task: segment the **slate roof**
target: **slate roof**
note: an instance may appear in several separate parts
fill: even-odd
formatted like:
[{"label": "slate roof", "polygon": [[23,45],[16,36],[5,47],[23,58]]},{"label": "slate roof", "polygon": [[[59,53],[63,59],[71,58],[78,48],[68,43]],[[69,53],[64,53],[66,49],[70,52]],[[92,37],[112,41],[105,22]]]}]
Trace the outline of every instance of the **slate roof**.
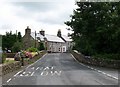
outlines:
[{"label": "slate roof", "polygon": [[[39,33],[37,33],[36,38],[39,42],[40,39],[40,41],[44,41],[44,37],[45,38],[49,41],[54,42],[60,42],[64,43],[64,41],[62,39],[55,35],[51,35],[45,34],[45,36],[44,36]],[[34,40],[35,38],[35,32],[31,32],[31,36],[32,36]]]},{"label": "slate roof", "polygon": [[41,41],[45,41],[44,40],[45,37],[39,33],[38,32],[36,37],[39,37]]},{"label": "slate roof", "polygon": [[48,41],[55,42],[64,42],[62,39],[58,37],[59,36],[45,34],[45,36]]},{"label": "slate roof", "polygon": [[71,41],[73,40],[69,37],[65,35],[62,35],[62,39],[63,37],[65,41]]},{"label": "slate roof", "polygon": [[[37,33],[36,36],[36,40],[38,40],[38,42],[43,41],[44,41],[44,36],[40,35],[42,34]],[[34,40],[35,38],[35,32],[31,32],[31,35]]]}]

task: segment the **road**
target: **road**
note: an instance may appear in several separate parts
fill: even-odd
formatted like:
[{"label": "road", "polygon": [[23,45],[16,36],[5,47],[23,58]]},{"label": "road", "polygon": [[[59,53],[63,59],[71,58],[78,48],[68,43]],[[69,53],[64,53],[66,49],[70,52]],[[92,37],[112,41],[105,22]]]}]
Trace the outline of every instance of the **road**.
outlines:
[{"label": "road", "polygon": [[[4,83],[2,84],[9,85],[118,85],[118,77],[115,73],[115,77],[114,74],[106,74],[101,71],[101,72],[96,69],[95,70],[92,68],[88,66],[77,62],[70,53],[48,53],[45,55],[40,59],[33,64],[29,66],[23,70],[18,72],[12,77],[9,79]],[[116,74],[117,72],[118,71],[114,71]],[[113,69],[112,71],[113,73]],[[114,77],[116,78],[113,78]]]}]

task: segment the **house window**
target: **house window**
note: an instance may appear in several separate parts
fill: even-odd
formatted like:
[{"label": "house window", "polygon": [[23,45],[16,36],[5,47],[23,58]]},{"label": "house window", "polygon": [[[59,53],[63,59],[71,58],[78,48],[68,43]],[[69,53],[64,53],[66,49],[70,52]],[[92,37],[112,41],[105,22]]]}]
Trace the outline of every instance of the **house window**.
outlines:
[{"label": "house window", "polygon": [[59,50],[60,52],[60,47]]}]

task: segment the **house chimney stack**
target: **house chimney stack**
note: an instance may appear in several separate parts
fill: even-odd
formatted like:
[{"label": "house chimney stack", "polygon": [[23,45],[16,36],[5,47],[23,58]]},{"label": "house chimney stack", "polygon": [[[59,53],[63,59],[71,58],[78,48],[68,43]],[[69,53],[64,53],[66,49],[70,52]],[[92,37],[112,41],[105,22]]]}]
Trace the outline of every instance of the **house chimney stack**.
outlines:
[{"label": "house chimney stack", "polygon": [[40,34],[44,36],[45,36],[45,31],[42,29],[41,28]]},{"label": "house chimney stack", "polygon": [[63,36],[61,34],[61,30],[59,28],[57,35],[59,37]]},{"label": "house chimney stack", "polygon": [[25,30],[25,34],[31,35],[29,34],[31,34],[31,30],[28,25],[27,28]]}]

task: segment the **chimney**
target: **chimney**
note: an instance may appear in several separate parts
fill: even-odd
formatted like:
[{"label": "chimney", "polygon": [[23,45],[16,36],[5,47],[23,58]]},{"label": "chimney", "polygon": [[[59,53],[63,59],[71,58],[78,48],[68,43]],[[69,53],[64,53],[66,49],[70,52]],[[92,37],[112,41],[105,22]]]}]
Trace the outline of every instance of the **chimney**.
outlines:
[{"label": "chimney", "polygon": [[61,34],[61,30],[59,28],[57,35],[59,37],[63,36]]},{"label": "chimney", "polygon": [[28,25],[27,28],[25,30],[25,34],[30,35],[31,34],[31,30]]},{"label": "chimney", "polygon": [[45,31],[42,29],[41,28],[40,34],[44,36],[45,36]]}]

